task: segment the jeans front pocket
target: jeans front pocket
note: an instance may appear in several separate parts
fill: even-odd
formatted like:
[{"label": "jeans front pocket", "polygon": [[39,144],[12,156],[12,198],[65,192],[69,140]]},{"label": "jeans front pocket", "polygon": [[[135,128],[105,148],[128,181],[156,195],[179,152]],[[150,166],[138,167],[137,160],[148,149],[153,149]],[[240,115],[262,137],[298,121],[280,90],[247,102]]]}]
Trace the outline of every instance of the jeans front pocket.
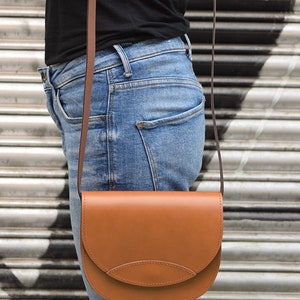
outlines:
[{"label": "jeans front pocket", "polygon": [[[85,80],[83,76],[79,77],[79,76],[73,79],[64,85],[60,86],[57,90],[56,98],[58,107],[67,122],[76,123],[81,123],[82,119],[83,108],[84,94],[84,80]],[[104,118],[106,113],[106,101],[102,100],[107,98],[107,88],[103,87],[103,84],[99,83],[99,77],[101,77],[101,73],[94,76],[94,81],[98,81],[93,85],[93,92],[91,100],[90,117],[90,122],[92,123]]]}]

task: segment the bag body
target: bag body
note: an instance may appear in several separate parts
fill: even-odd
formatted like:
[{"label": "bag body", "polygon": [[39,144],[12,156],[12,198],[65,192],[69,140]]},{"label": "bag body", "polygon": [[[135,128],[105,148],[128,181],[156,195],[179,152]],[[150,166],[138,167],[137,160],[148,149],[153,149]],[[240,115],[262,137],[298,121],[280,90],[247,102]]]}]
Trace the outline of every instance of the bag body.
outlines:
[{"label": "bag body", "polygon": [[88,281],[95,291],[108,300],[171,300],[178,299],[182,300],[195,299],[207,291],[214,281],[219,269],[221,254],[221,248],[223,229],[223,210],[221,193],[215,192],[174,192],[128,191],[104,192],[82,192],[82,215],[81,246],[83,267]]}]

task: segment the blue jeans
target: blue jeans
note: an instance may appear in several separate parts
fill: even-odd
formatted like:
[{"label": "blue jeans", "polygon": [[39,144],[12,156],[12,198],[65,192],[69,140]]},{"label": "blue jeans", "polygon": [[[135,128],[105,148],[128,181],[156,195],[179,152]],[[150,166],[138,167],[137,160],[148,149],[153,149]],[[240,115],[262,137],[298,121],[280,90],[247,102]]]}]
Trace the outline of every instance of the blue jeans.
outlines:
[{"label": "blue jeans", "polygon": [[[152,40],[134,44],[116,45],[110,49],[98,52],[96,57],[89,129],[85,158],[84,171],[81,190],[188,190],[190,185],[198,176],[201,166],[204,142],[204,99],[202,88],[194,74],[191,61],[187,55],[183,42],[179,37],[164,41]],[[68,163],[71,219],[75,245],[80,263],[80,201],[77,191],[77,171],[79,140],[81,128],[84,83],[85,77],[85,57],[81,57],[69,62],[39,69],[43,79],[48,109],[62,135],[63,149]],[[90,300],[103,299],[92,290],[82,273]]]}]

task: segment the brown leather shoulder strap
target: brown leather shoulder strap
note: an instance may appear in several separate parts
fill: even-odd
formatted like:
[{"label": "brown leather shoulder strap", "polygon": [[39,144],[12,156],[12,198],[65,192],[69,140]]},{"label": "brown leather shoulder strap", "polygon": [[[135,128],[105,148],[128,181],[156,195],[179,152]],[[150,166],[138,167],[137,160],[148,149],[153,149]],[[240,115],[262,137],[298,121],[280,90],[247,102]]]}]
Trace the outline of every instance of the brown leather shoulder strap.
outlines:
[{"label": "brown leather shoulder strap", "polygon": [[78,170],[77,184],[78,194],[81,195],[81,185],[84,162],[84,160],[86,143],[88,130],[90,110],[90,105],[92,93],[93,78],[94,72],[94,64],[96,49],[96,0],[88,0],[87,19],[87,46],[86,65],[85,82],[84,95],[84,99],[82,123],[80,143],[79,149]]},{"label": "brown leather shoulder strap", "polygon": [[213,20],[212,41],[212,51],[211,72],[211,107],[213,126],[215,140],[216,148],[218,156],[219,167],[220,179],[220,191],[223,196],[224,192],[224,185],[223,166],[220,145],[218,131],[216,121],[215,105],[214,92],[214,82],[215,60],[215,55],[216,33],[216,22],[217,4],[217,0],[213,0]]},{"label": "brown leather shoulder strap", "polygon": [[[94,64],[96,48],[96,0],[88,0],[87,41],[87,50],[86,73],[84,95],[84,102],[82,124],[79,153],[77,186],[79,195],[81,195],[81,183],[83,170],[85,151],[88,129],[90,110],[90,104],[92,93],[92,89],[94,68]],[[216,26],[216,14],[217,8],[216,0],[213,0],[213,23],[212,46],[211,78],[211,107],[213,124],[216,147],[219,161],[220,177],[220,192],[224,194],[224,183],[222,161],[216,119],[214,99],[214,58],[215,48]]]}]

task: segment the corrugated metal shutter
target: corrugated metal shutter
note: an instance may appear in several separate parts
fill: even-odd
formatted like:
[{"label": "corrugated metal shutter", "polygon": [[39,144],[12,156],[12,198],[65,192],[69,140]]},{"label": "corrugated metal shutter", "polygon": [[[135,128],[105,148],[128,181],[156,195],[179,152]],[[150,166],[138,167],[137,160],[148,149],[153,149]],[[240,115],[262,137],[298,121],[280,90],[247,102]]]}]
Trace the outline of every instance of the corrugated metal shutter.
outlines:
[{"label": "corrugated metal shutter", "polygon": [[[202,299],[227,300],[291,300],[300,299],[300,202],[300,143],[300,101],[299,96],[300,80],[300,0],[218,0],[218,20],[216,60],[216,97],[225,171],[225,230],[221,271],[213,287]],[[39,77],[35,70],[43,62],[44,0],[0,0],[0,218],[0,299],[86,299],[75,256],[70,227],[67,196],[66,164],[62,153],[59,135],[45,108],[44,97]],[[190,0],[188,16],[191,21],[191,38],[194,45],[194,67],[209,99],[209,77],[212,0]],[[192,188],[202,190],[216,190],[218,186],[217,161],[212,140],[209,104],[207,100],[207,141],[203,171]]]}]

